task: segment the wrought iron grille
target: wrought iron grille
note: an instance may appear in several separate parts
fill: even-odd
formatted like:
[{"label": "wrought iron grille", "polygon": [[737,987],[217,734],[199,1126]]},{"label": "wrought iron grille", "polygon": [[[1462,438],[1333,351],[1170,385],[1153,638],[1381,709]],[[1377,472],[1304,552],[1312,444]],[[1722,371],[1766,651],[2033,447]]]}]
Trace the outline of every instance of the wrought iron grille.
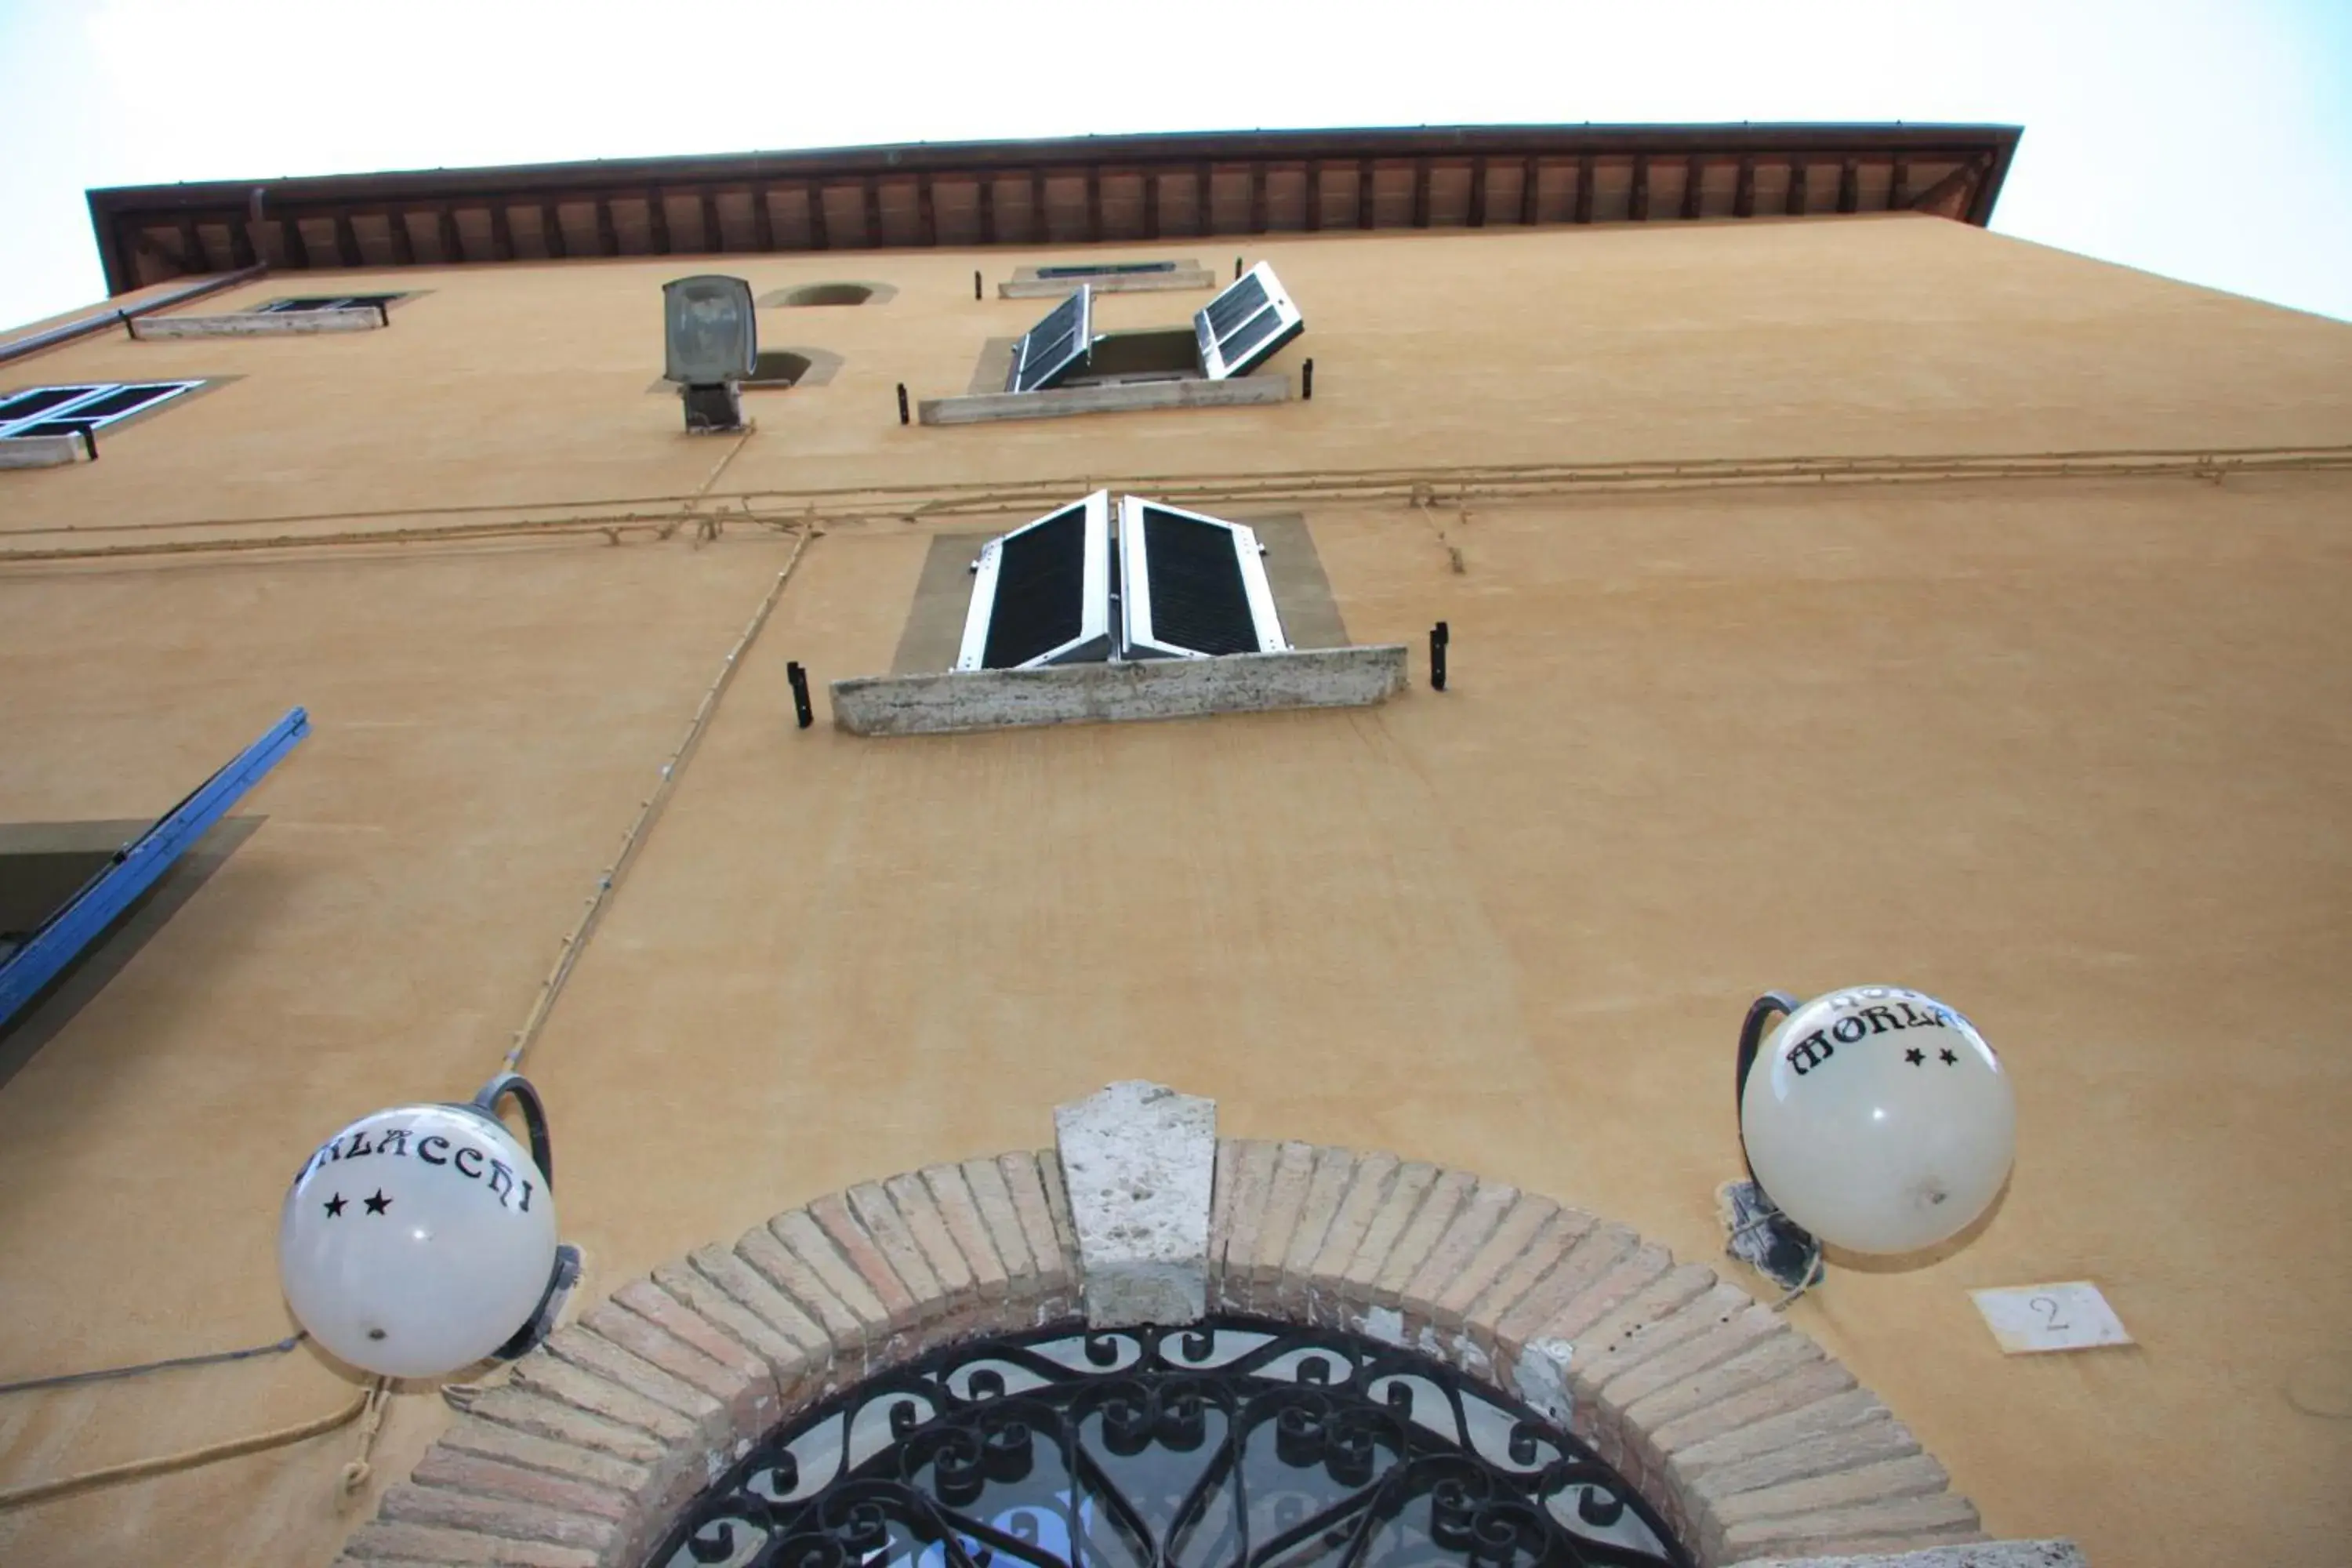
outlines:
[{"label": "wrought iron grille", "polygon": [[1483,1568],[1580,1568],[1600,1564],[1689,1568],[1690,1560],[1635,1490],[1585,1446],[1528,1408],[1422,1356],[1342,1333],[1231,1318],[1184,1330],[1055,1331],[962,1345],[875,1378],[766,1439],[686,1510],[650,1560],[653,1568],[1403,1568],[1469,1563]]}]

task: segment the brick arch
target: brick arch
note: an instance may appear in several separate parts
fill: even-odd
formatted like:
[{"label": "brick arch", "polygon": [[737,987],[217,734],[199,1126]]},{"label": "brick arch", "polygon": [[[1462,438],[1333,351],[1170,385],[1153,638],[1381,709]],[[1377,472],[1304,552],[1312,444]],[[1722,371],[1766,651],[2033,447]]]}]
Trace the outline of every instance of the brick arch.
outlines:
[{"label": "brick arch", "polygon": [[[1461,1171],[1308,1143],[1217,1141],[1201,1284],[1207,1309],[1345,1329],[1418,1349],[1544,1409],[1592,1446],[1648,1499],[1707,1568],[1758,1558],[1905,1552],[1983,1541],[1975,1510],[1893,1415],[1818,1346],[1735,1285],[1602,1217]],[[939,1165],[827,1195],[628,1281],[516,1364],[509,1381],[480,1393],[346,1544],[342,1563],[516,1563],[530,1568],[635,1568],[681,1510],[769,1431],[875,1372],[964,1339],[1087,1321],[1087,1267],[1055,1150]]]}]

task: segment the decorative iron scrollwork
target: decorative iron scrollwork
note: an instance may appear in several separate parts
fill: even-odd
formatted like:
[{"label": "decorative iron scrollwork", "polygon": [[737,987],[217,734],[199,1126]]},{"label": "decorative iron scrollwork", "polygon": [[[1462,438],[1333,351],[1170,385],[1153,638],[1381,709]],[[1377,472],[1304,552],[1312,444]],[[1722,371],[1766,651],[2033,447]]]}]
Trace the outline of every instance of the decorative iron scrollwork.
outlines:
[{"label": "decorative iron scrollwork", "polygon": [[683,1513],[650,1560],[653,1568],[1409,1568],[1471,1563],[1480,1568],[1691,1567],[1654,1510],[1591,1449],[1528,1408],[1430,1359],[1353,1335],[1231,1318],[1190,1329],[1042,1333],[963,1344],[872,1379],[764,1440]]}]

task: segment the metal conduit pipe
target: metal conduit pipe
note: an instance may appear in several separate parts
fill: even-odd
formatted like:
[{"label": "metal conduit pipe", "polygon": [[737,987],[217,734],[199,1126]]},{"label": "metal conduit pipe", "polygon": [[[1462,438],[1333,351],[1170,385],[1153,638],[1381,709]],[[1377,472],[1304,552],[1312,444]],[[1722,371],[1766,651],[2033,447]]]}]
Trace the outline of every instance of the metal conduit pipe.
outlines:
[{"label": "metal conduit pipe", "polygon": [[7,363],[128,322],[131,319],[171,308],[259,278],[268,272],[267,263],[261,263],[229,273],[205,276],[196,281],[133,306],[110,309],[55,326],[34,334],[0,344],[0,363]]}]

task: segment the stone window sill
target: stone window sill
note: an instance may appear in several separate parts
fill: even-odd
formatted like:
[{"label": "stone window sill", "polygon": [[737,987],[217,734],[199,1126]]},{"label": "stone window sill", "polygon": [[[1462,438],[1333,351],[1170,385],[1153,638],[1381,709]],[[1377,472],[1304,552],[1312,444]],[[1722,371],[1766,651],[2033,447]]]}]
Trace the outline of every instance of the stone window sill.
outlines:
[{"label": "stone window sill", "polygon": [[373,331],[389,324],[386,316],[373,307],[310,311],[253,312],[197,316],[149,316],[133,318],[129,324],[132,337],[143,341],[207,338],[261,337]]},{"label": "stone window sill", "polygon": [[1293,393],[1288,376],[1250,375],[1222,381],[1191,379],[1066,387],[1024,393],[982,393],[922,400],[919,405],[919,420],[925,426],[1055,417],[1118,411],[1266,405],[1290,400]]}]

